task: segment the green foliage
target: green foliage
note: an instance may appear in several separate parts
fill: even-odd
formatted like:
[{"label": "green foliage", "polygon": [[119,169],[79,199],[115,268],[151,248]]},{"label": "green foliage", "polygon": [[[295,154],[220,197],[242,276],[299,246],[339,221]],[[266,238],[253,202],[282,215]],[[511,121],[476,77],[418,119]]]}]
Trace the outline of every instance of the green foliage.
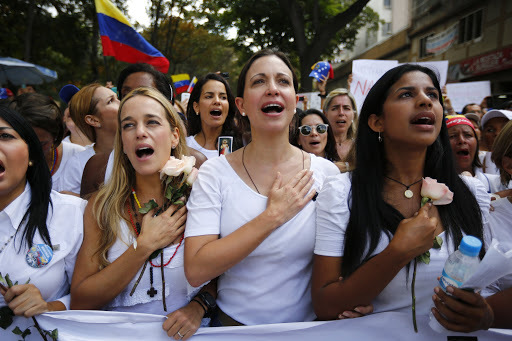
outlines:
[{"label": "green foliage", "polygon": [[154,199],[152,199],[148,202],[146,204],[145,202],[143,207],[139,208],[139,213],[144,214],[145,214],[154,209],[158,207],[158,205]]},{"label": "green foliage", "polygon": [[13,311],[7,306],[2,306],[4,307],[0,307],[0,327],[5,330],[13,323],[13,319],[14,315]]},{"label": "green foliage", "polygon": [[358,31],[364,28],[371,30],[378,30],[379,20],[378,15],[368,7],[363,8],[369,0],[282,0],[278,1],[270,0],[253,1],[249,0],[204,0],[201,14],[207,21],[204,27],[213,32],[222,33],[233,27],[237,28],[238,36],[233,40],[234,45],[241,53],[241,60],[246,61],[255,50],[266,48],[278,48],[282,51],[288,53],[295,65],[301,71],[302,88],[309,91],[311,84],[306,73],[315,62],[333,57],[342,48],[352,49]]},{"label": "green foliage", "polygon": [[23,331],[21,331],[19,327],[16,326],[12,331],[15,335],[17,335],[21,336],[24,341],[26,337],[31,334],[31,332],[29,328],[28,328]]}]

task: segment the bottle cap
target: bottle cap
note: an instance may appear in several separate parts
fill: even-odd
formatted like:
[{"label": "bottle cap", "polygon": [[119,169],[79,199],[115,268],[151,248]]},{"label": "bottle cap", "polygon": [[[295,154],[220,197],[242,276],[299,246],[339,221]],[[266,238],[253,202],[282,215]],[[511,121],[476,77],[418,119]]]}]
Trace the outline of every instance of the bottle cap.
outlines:
[{"label": "bottle cap", "polygon": [[478,255],[482,246],[482,242],[477,238],[472,236],[464,236],[462,239],[459,249],[461,253],[471,257],[474,257]]}]

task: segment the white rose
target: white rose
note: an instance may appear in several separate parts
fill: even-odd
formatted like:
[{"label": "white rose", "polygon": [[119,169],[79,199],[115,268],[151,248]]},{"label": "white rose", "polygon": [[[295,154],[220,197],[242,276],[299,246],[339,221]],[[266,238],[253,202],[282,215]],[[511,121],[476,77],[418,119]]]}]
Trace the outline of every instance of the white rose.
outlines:
[{"label": "white rose", "polygon": [[195,165],[196,160],[194,156],[182,156],[182,158],[181,160],[183,161],[185,165],[183,171],[185,174],[189,174],[192,170],[194,165]]},{"label": "white rose", "polygon": [[162,169],[161,168],[160,175],[161,180],[165,175],[170,176],[178,176],[183,172],[185,167],[185,162],[182,160],[174,158],[176,157],[171,156]]}]

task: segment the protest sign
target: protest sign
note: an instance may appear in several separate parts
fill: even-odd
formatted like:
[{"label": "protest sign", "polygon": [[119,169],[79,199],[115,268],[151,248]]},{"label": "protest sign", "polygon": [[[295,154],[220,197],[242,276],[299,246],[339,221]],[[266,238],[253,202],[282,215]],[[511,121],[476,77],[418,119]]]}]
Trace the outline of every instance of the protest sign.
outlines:
[{"label": "protest sign", "polygon": [[359,112],[368,93],[375,82],[388,70],[398,65],[398,61],[394,60],[366,60],[363,59],[359,60],[354,60],[352,64],[352,82],[350,85],[350,89],[356,100],[356,104]]},{"label": "protest sign", "polygon": [[480,104],[484,98],[491,95],[491,88],[490,81],[479,81],[477,82],[463,82],[459,83],[447,84],[446,85],[447,94],[451,101],[453,109],[457,112],[460,113],[466,104],[473,103]]}]

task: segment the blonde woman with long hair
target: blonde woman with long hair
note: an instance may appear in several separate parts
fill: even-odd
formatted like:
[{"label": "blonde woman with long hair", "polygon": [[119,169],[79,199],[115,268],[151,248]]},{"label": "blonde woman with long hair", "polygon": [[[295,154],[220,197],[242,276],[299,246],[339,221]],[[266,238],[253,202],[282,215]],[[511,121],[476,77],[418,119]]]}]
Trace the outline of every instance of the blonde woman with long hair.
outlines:
[{"label": "blonde woman with long hair", "polygon": [[[139,205],[154,199],[160,207],[164,206],[164,189],[159,172],[172,155],[178,159],[188,152],[184,135],[179,129],[179,118],[175,110],[166,98],[156,90],[148,88],[137,88],[120,103],[117,134],[115,140],[114,166],[111,179],[90,199],[84,215],[84,242],[78,256],[72,283],[72,309],[101,309],[158,314],[164,315],[171,311],[163,326],[169,336],[186,339],[196,331],[206,310],[196,297],[191,303],[183,267],[183,235],[187,214],[186,207],[172,205],[158,215],[154,210],[144,215],[138,212]],[[161,277],[161,257],[152,259],[144,273],[143,267],[152,253],[163,248],[164,271]],[[162,307],[162,292],[166,292],[167,312]],[[132,290],[137,281],[136,290]]]}]

